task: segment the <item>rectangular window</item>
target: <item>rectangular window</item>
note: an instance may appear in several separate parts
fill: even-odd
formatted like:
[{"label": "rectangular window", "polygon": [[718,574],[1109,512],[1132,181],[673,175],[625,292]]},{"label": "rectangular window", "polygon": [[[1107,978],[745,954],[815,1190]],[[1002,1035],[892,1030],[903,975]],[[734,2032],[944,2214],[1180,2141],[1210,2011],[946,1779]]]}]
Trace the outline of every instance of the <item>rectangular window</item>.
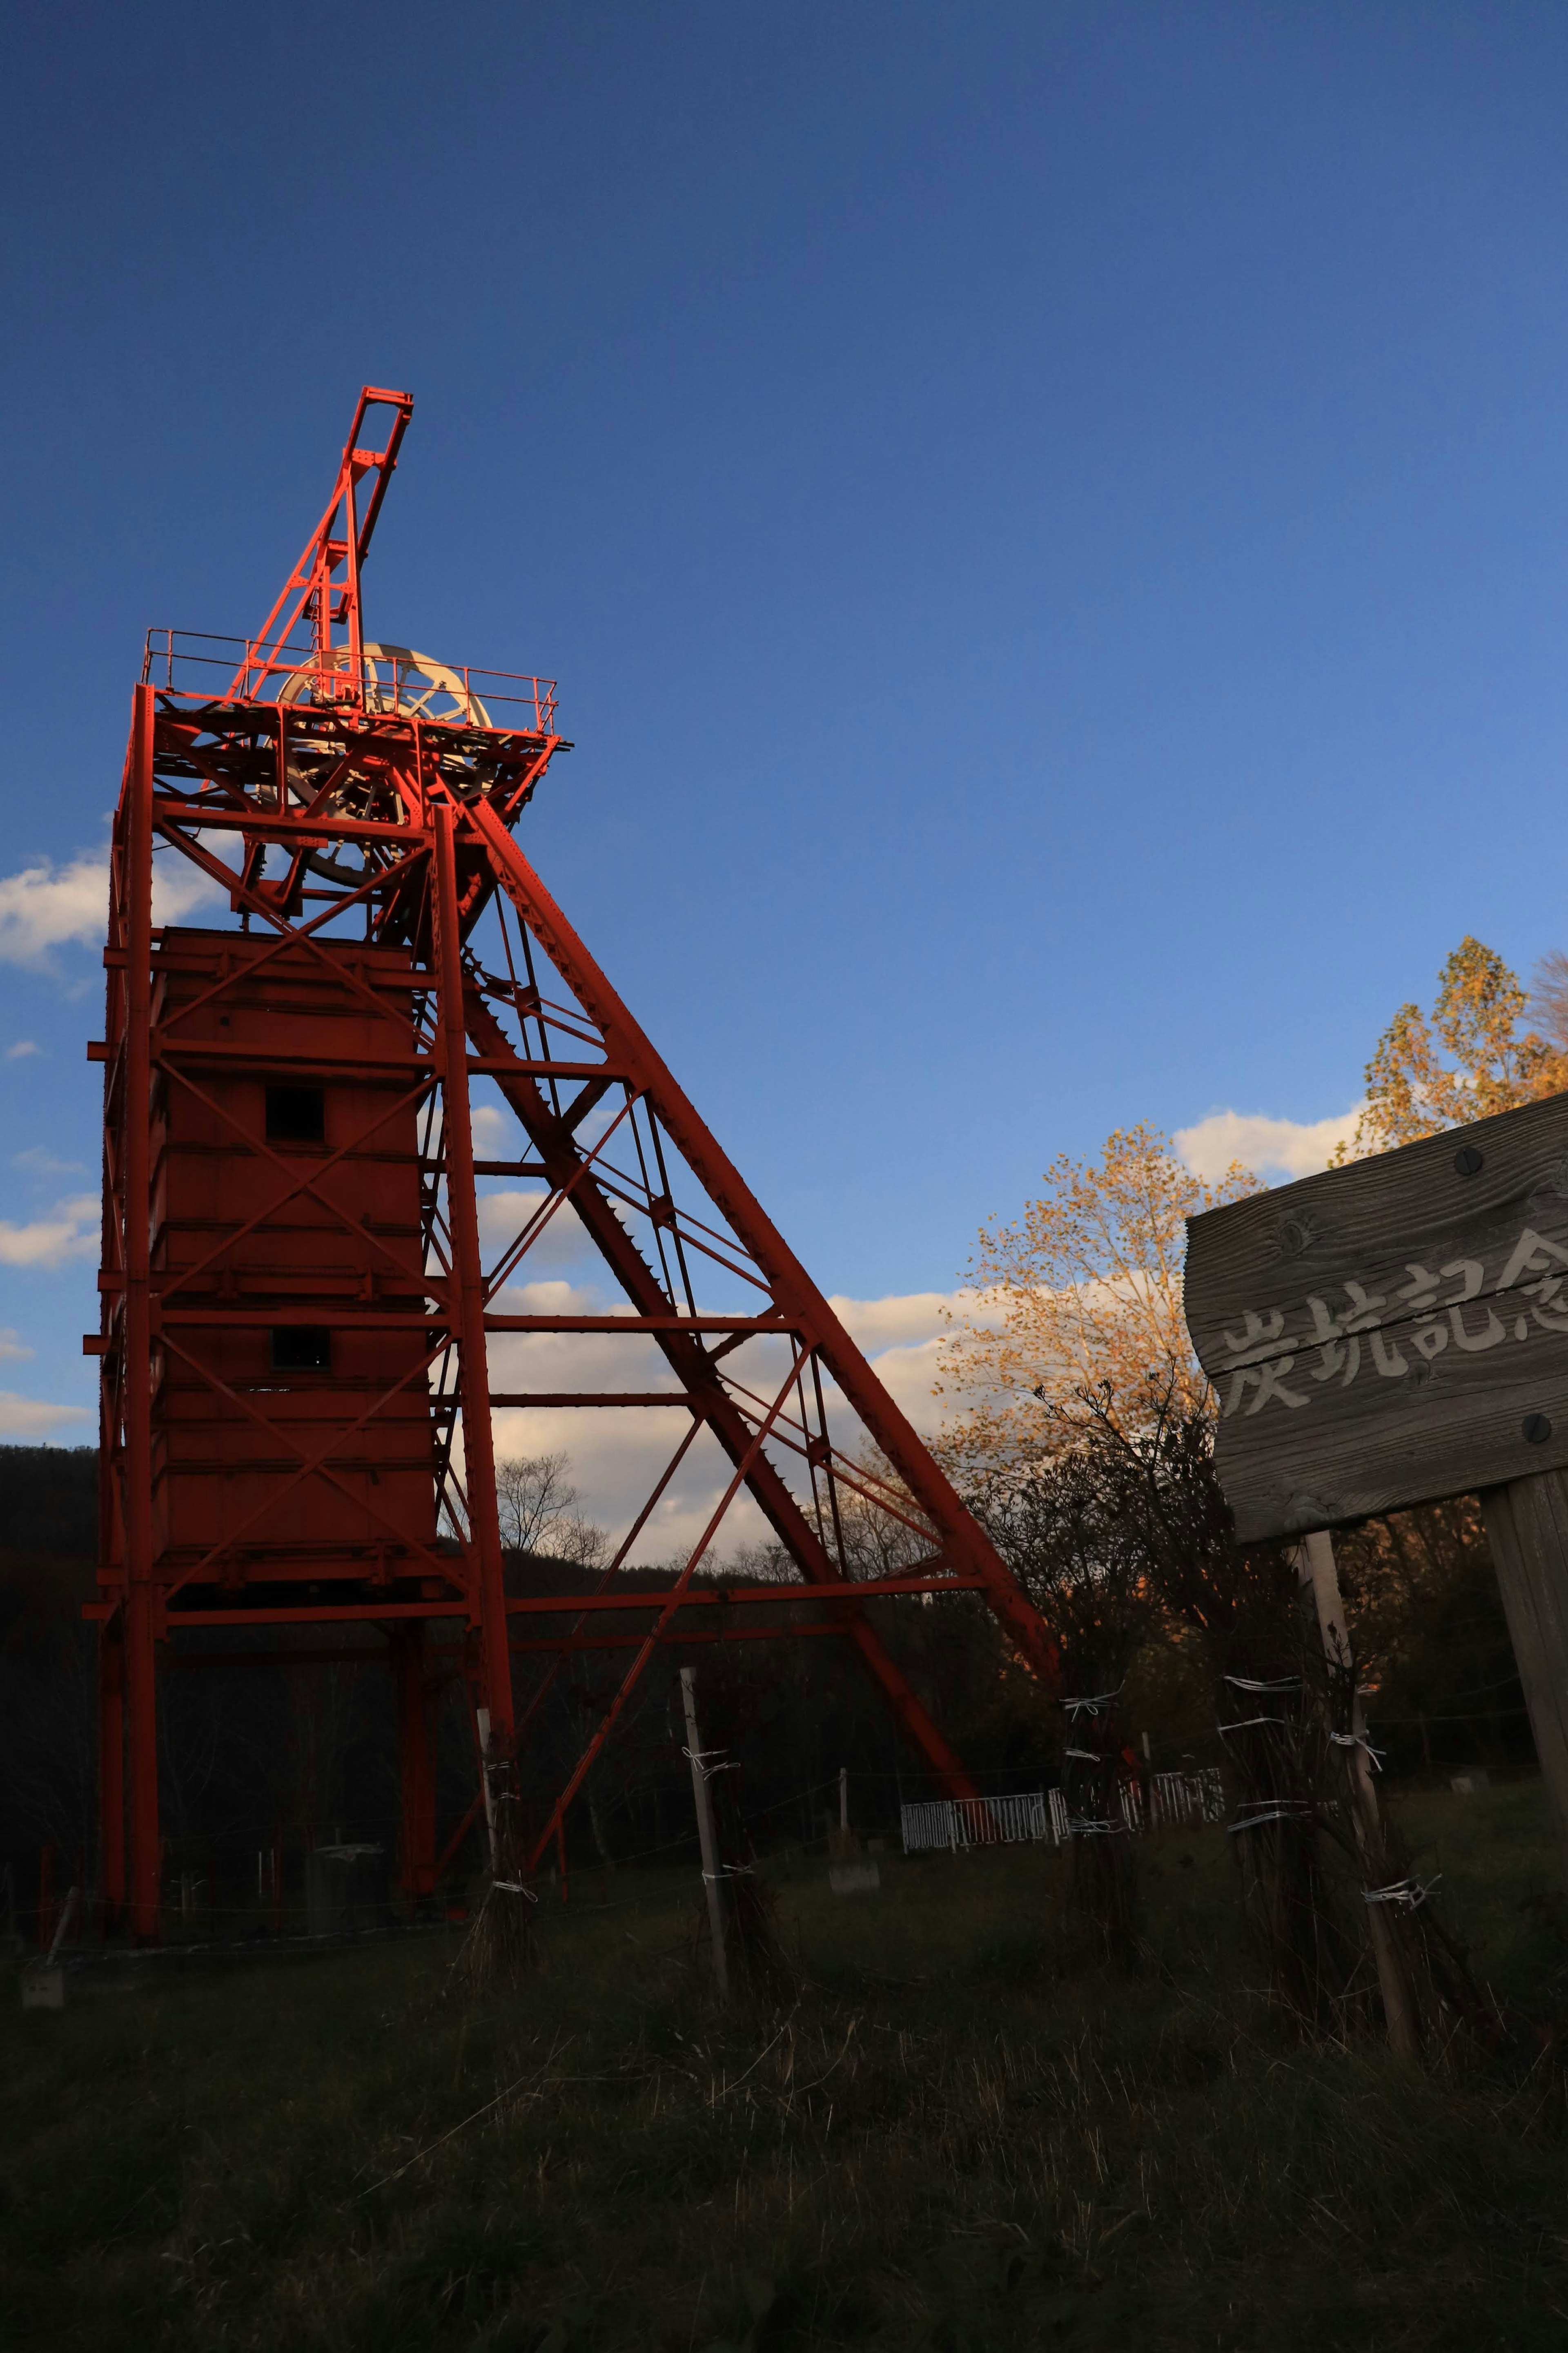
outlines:
[{"label": "rectangular window", "polygon": [[267,1141],[304,1144],[324,1143],[324,1091],[321,1087],[281,1084],[266,1087],[266,1134]]},{"label": "rectangular window", "polygon": [[331,1367],[331,1334],[326,1327],[291,1326],[273,1328],[270,1335],[272,1368],[283,1371],[330,1371]]}]

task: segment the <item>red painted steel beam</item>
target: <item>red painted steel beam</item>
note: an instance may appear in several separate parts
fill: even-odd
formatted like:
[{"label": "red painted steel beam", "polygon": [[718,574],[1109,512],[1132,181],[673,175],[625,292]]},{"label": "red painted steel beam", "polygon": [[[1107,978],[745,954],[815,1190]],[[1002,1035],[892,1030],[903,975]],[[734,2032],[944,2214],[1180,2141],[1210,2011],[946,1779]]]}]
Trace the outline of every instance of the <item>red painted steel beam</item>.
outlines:
[{"label": "red painted steel beam", "polygon": [[637,1588],[625,1586],[606,1595],[508,1597],[508,1615],[601,1610],[658,1609],[672,1601],[679,1607],[789,1606],[810,1600],[861,1606],[865,1600],[893,1595],[984,1591],[978,1577],[910,1575],[855,1582],[784,1583],[757,1586],[731,1586],[705,1577],[686,1588]]},{"label": "red painted steel beam", "polygon": [[153,694],[140,686],[134,691],[129,787],[121,812],[121,871],[126,953],[125,1029],[120,1104],[122,1219],[124,1370],[123,1511],[126,1555],[125,1670],[130,1832],[129,1905],[132,1936],[152,1942],[161,1931],[161,1873],[152,1495],[151,1133],[150,992],[152,909]]},{"label": "red painted steel beam", "polygon": [[[753,1448],[753,1431],[732,1402],[696,1333],[668,1314],[668,1303],[654,1274],[611,1205],[596,1186],[578,1145],[531,1079],[500,1079],[497,1083],[549,1171],[549,1181],[559,1191],[572,1184],[575,1212],[636,1310],[647,1319],[668,1361],[732,1464],[749,1461],[748,1488],[773,1530],[810,1582],[848,1585],[772,1462]],[[845,1630],[900,1724],[953,1796],[977,1795],[963,1767],[859,1609],[855,1609]],[[508,1043],[500,1024],[475,989],[466,998],[469,1034],[498,1057]],[[605,1319],[613,1328],[627,1329],[628,1318]]]},{"label": "red painted steel beam", "polygon": [[760,1458],[771,1424],[795,1383],[801,1356],[798,1351],[771,1410],[735,1464],[731,1482],[712,1513],[674,1587],[662,1598],[663,1607],[655,1625],[643,1635],[617,1691],[585,1746],[543,1827],[529,1850],[528,1869],[536,1869],[542,1854],[563,1827],[570,1803],[587,1776],[647,1667],[671,1626],[680,1600],[738,1492]]},{"label": "red painted steel beam", "polygon": [[626,1315],[563,1315],[486,1314],[485,1329],[497,1333],[560,1332],[621,1335],[637,1332],[740,1335],[771,1334],[788,1338],[794,1327],[788,1320],[779,1315],[753,1317],[684,1314],[678,1312],[651,1310]]},{"label": "red painted steel beam", "polygon": [[[481,801],[464,810],[466,820],[489,849],[496,871],[520,913],[605,1037],[608,1059],[629,1071],[692,1169],[769,1281],[774,1299],[795,1327],[811,1338],[848,1402],[918,1503],[954,1551],[956,1564],[981,1578],[990,1606],[1026,1662],[1052,1684],[1059,1672],[1057,1646],[1030,1603],[793,1253],[789,1250],[512,839]],[[496,1053],[504,1036],[486,1008],[488,1050]],[[793,1514],[814,1549],[821,1549],[790,1499]],[[475,1030],[475,995],[469,992],[469,1028]],[[550,1156],[530,1127],[531,1138],[548,1163]]]},{"label": "red painted steel beam", "polygon": [[466,1494],[479,1609],[482,1679],[491,1725],[503,1757],[510,1757],[515,1724],[507,1632],[487,1361],[483,1271],[480,1255],[466,1052],[464,980],[461,962],[452,809],[443,805],[435,809],[434,913],[442,1056],[443,1143],[455,1266]]},{"label": "red painted steel beam", "polygon": [[100,1892],[107,1925],[118,1926],[123,1914],[126,1895],[126,1852],[124,1807],[124,1708],[125,1668],[122,1627],[117,1618],[100,1628],[99,1641],[100,1722]]},{"label": "red painted steel beam", "polygon": [[[843,1635],[845,1630],[841,1620],[777,1627],[742,1627],[716,1630],[673,1628],[661,1638],[661,1648],[721,1642]],[[623,1634],[552,1637],[512,1638],[510,1647],[514,1654],[574,1653],[581,1651],[622,1651],[637,1648],[641,1637],[630,1632]]]},{"label": "red painted steel beam", "polygon": [[[171,1635],[184,1628],[229,1628],[300,1624],[375,1624],[388,1620],[450,1618],[467,1620],[472,1609],[468,1599],[445,1600],[421,1599],[405,1602],[369,1599],[351,1604],[288,1604],[168,1609],[165,1630]],[[118,1602],[83,1603],[80,1612],[85,1621],[102,1623],[119,1608]]]},{"label": "red painted steel beam", "polygon": [[1026,1662],[1052,1683],[1059,1667],[1057,1646],[1022,1590],[793,1252],[786,1246],[510,836],[482,800],[464,808],[465,821],[489,849],[498,875],[522,917],[604,1036],[607,1060],[631,1072],[696,1176],[768,1279],[773,1296],[794,1326],[810,1338],[852,1409],[963,1566],[982,1579],[991,1607]]},{"label": "red painted steel beam", "polygon": [[[409,395],[366,386],[362,391],[329,502],[230,689],[231,694],[255,695],[269,677],[295,666],[286,650],[294,627],[302,616],[310,618],[316,659],[328,662],[332,653],[331,625],[335,617],[345,621],[352,681],[360,701],[362,641],[359,575],[414,406]],[[376,452],[356,445],[368,407],[388,406],[395,412],[385,448]],[[376,478],[363,516],[356,512],[358,484],[367,473]],[[341,565],[347,577],[340,586],[333,578]]]},{"label": "red painted steel beam", "polygon": [[673,1407],[697,1410],[695,1399],[675,1391],[548,1392],[544,1391],[491,1392],[492,1409],[572,1409],[611,1408],[661,1408]]}]

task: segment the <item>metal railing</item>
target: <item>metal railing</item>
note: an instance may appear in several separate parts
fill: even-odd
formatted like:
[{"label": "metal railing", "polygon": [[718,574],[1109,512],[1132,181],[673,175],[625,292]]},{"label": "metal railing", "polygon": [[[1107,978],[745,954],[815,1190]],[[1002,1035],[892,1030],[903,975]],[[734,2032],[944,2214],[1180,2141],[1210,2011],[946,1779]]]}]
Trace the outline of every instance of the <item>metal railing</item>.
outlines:
[{"label": "metal railing", "polygon": [[1225,1820],[1226,1810],[1222,1777],[1218,1767],[1205,1767],[1184,1773],[1169,1772],[1153,1775],[1151,1787],[1152,1826],[1157,1829],[1221,1823]]},{"label": "metal railing", "polygon": [[[1065,1843],[1077,1832],[1063,1791],[1055,1789],[1017,1795],[904,1803],[900,1810],[903,1852],[952,1851],[1014,1842]],[[1216,1767],[1185,1772],[1164,1772],[1151,1777],[1147,1807],[1141,1784],[1131,1779],[1121,1782],[1118,1793],[1122,1827],[1130,1832],[1222,1823],[1226,1812],[1221,1773]]]},{"label": "metal railing", "polygon": [[449,726],[549,734],[556,733],[556,681],[441,662],[410,649],[373,642],[363,646],[363,680],[352,678],[345,647],[322,661],[313,645],[263,648],[259,641],[159,628],[148,630],[141,680],[181,699],[205,702],[256,702],[319,711],[362,707],[372,714],[405,716]]},{"label": "metal railing", "polygon": [[1067,1807],[1058,1790],[986,1798],[917,1801],[902,1805],[900,1811],[904,1853],[939,1850],[961,1851],[973,1847],[1016,1842],[1060,1843],[1067,1834]]}]

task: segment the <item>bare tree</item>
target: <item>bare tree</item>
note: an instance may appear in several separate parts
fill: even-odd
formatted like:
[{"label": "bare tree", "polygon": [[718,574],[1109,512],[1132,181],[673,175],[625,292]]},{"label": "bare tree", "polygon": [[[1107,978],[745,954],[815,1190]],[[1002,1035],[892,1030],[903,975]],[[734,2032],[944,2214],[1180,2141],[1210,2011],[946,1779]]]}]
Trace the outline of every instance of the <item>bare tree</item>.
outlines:
[{"label": "bare tree", "polygon": [[510,1458],[496,1463],[496,1485],[502,1544],[507,1549],[528,1555],[542,1555],[588,1567],[599,1567],[607,1556],[608,1541],[605,1532],[585,1518],[579,1509],[580,1496],[570,1477],[570,1458],[562,1451],[533,1457]]},{"label": "bare tree", "polygon": [[1543,955],[1534,967],[1529,1009],[1544,1039],[1562,1054],[1568,1057],[1568,955],[1557,948]]}]

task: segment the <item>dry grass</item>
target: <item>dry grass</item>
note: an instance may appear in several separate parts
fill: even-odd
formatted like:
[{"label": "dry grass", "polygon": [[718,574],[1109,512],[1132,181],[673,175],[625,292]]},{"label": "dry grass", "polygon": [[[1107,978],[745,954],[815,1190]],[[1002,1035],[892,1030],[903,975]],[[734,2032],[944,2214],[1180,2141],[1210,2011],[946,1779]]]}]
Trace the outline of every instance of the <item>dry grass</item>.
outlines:
[{"label": "dry grass", "polygon": [[[442,1992],[451,1952],[437,1936],[298,1961],[145,1965],[124,1992],[100,1969],[74,1981],[65,2015],[4,2012],[0,2333],[8,2348],[496,2348],[525,2353],[826,2347],[1150,2348],[1531,2348],[1568,2341],[1568,2167],[1562,2067],[1550,2037],[1526,2029],[1503,2058],[1450,2082],[1404,2074],[1379,2053],[1293,2043],[1251,1986],[1223,1834],[1209,1831],[1147,1852],[1148,1966],[1131,1981],[1079,1970],[1057,1929],[1062,1868],[1034,1854],[888,1865],[880,1896],[835,1901],[819,1868],[779,1884],[780,1916],[804,1958],[807,1989],[789,2010],[715,2016],[690,1970],[696,1877],[594,1887],[543,1920],[544,1972],[507,2000],[458,2006]],[[1561,2009],[1568,1952],[1539,1790],[1406,1806],[1483,1977],[1544,2028]]]}]

